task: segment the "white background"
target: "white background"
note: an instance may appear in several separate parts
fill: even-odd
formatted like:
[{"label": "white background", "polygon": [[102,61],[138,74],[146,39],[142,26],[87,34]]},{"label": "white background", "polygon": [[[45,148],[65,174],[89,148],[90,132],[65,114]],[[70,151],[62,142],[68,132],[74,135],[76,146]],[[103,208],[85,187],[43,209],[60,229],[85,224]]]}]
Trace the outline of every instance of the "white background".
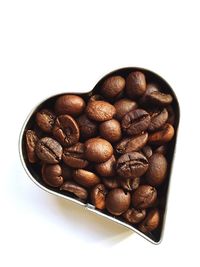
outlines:
[{"label": "white background", "polygon": [[[0,1],[0,112],[1,116],[0,147],[1,152],[0,207],[0,266],[86,266],[166,266],[200,266],[199,253],[199,238],[200,170],[199,142],[200,104],[199,95],[200,51],[199,32],[200,19],[198,1],[116,1],[76,1],[36,1],[6,1]],[[52,94],[65,91],[86,91],[92,88],[103,75],[117,68],[128,66],[138,66],[150,69],[158,73],[166,79],[174,89],[180,102],[181,112],[181,120],[177,145],[177,150],[174,166],[164,238],[162,243],[156,247],[136,234],[104,219],[99,218],[75,205],[46,193],[33,184],[25,173],[20,163],[17,146],[20,129],[29,111],[41,100]]]}]

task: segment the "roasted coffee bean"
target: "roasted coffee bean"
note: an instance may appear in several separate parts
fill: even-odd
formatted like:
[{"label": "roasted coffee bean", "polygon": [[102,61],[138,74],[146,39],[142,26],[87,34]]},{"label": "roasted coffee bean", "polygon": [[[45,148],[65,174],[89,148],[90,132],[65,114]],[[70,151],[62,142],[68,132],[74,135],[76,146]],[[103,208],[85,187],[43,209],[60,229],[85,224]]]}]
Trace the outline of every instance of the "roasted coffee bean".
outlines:
[{"label": "roasted coffee bean", "polygon": [[165,107],[163,110],[154,112],[151,115],[151,121],[148,128],[149,131],[155,131],[162,127],[166,122],[168,118],[168,113]]},{"label": "roasted coffee bean", "polygon": [[146,90],[146,80],[145,76],[142,72],[138,71],[134,71],[129,74],[126,80],[126,92],[128,96],[132,99],[135,99],[144,94]]},{"label": "roasted coffee bean", "polygon": [[101,90],[102,95],[106,97],[107,98],[113,98],[117,96],[122,92],[125,87],[125,79],[121,76],[111,76],[104,81],[102,85]]},{"label": "roasted coffee bean", "polygon": [[107,98],[111,98],[115,97],[120,94],[125,87],[125,79],[123,77],[119,76],[112,76],[108,78],[104,81],[104,82],[101,89],[101,93]]},{"label": "roasted coffee bean", "polygon": [[113,150],[112,146],[109,142],[104,139],[100,138],[94,138],[87,140],[85,143],[85,153],[86,159],[93,162],[100,163],[107,161],[112,155],[113,154]]},{"label": "roasted coffee bean", "polygon": [[126,221],[132,224],[136,224],[140,222],[145,218],[146,214],[146,210],[144,209],[139,209],[141,210],[132,208],[130,209],[129,209],[123,214],[123,218],[124,217]]},{"label": "roasted coffee bean", "polygon": [[125,133],[126,133],[129,135],[136,135],[144,131],[149,127],[150,121],[150,116],[145,110],[141,109],[136,109],[132,111],[131,111],[124,116],[122,120],[122,127]]},{"label": "roasted coffee bean", "polygon": [[85,159],[84,150],[84,144],[79,142],[72,146],[67,148],[64,148],[63,155],[63,159],[64,163],[70,167],[78,169],[83,168],[84,168],[88,165],[88,161]]},{"label": "roasted coffee bean", "polygon": [[150,232],[154,230],[158,227],[160,220],[160,215],[158,209],[153,209],[149,211],[146,217],[139,225],[139,230],[144,233],[146,233]]},{"label": "roasted coffee bean", "polygon": [[55,120],[55,114],[49,110],[48,109],[44,109],[39,111],[36,113],[36,122],[39,127],[45,132],[46,132],[50,133],[52,130]]},{"label": "roasted coffee bean", "polygon": [[112,119],[101,123],[99,127],[99,131],[101,136],[105,139],[112,143],[116,142],[120,140],[122,135],[120,123],[116,120],[114,119]]},{"label": "roasted coffee bean", "polygon": [[65,181],[67,180],[71,180],[72,178],[72,169],[63,163],[61,165],[62,171],[62,175]]},{"label": "roasted coffee bean", "polygon": [[31,130],[27,130],[26,133],[26,146],[27,156],[30,163],[34,163],[37,162],[38,159],[35,152],[35,148],[38,141],[38,138],[36,133],[34,132],[36,131]]},{"label": "roasted coffee bean", "polygon": [[124,190],[131,191],[135,190],[139,187],[140,183],[140,178],[138,177],[134,177],[132,178],[120,178],[119,181],[120,185]]},{"label": "roasted coffee bean", "polygon": [[116,152],[122,154],[130,152],[138,151],[139,150],[147,143],[148,139],[148,133],[144,132],[144,133],[137,135],[133,137],[122,139],[116,146]]},{"label": "roasted coffee bean", "polygon": [[147,87],[145,92],[141,98],[139,100],[139,104],[142,105],[148,106],[149,102],[148,101],[148,95],[152,93],[152,92],[156,92],[159,91],[158,87],[159,86],[153,83],[149,83],[151,84],[147,84]]},{"label": "roasted coffee bean", "polygon": [[89,188],[99,183],[100,183],[100,179],[95,173],[82,169],[78,169],[73,172],[73,179],[79,184],[87,188]]},{"label": "roasted coffee bean", "polygon": [[122,98],[124,99],[121,99],[114,103],[114,107],[116,108],[116,112],[115,117],[117,120],[121,120],[125,114],[131,111],[132,110],[136,109],[138,105],[137,104],[136,102],[127,98]]},{"label": "roasted coffee bean", "polygon": [[72,181],[66,181],[60,188],[60,190],[62,190],[73,193],[75,195],[82,200],[86,200],[88,196],[88,194],[87,190],[79,185]]},{"label": "roasted coffee bean", "polygon": [[148,101],[150,102],[148,103],[151,103],[155,105],[164,106],[168,105],[173,101],[173,97],[169,94],[166,94],[162,92],[156,91],[158,92],[153,92],[149,94],[146,96]]},{"label": "roasted coffee bean", "polygon": [[61,160],[63,151],[62,146],[55,140],[49,137],[44,137],[37,142],[36,146],[35,151],[37,155],[43,162],[51,164],[55,164],[59,162]]},{"label": "roasted coffee bean", "polygon": [[149,167],[145,175],[146,179],[146,180],[150,185],[155,186],[160,185],[165,180],[167,171],[167,161],[165,157],[160,153],[154,153],[149,159]]},{"label": "roasted coffee bean", "polygon": [[103,177],[102,180],[103,184],[109,189],[114,189],[118,187],[120,187],[120,180],[116,178],[112,177]]},{"label": "roasted coffee bean", "polygon": [[119,188],[118,188],[111,190],[106,197],[106,209],[112,214],[118,216],[127,211],[130,205],[131,199],[130,193],[128,192],[125,193],[123,189]]},{"label": "roasted coffee bean", "polygon": [[142,148],[142,152],[145,156],[147,159],[152,156],[153,152],[150,146],[147,145]]},{"label": "roasted coffee bean", "polygon": [[110,159],[105,162],[97,164],[96,164],[95,168],[97,172],[100,176],[109,177],[111,177],[115,175],[115,170],[116,160],[114,155],[112,155]]},{"label": "roasted coffee bean", "polygon": [[71,116],[67,115],[61,115],[56,119],[55,124],[53,130],[53,134],[55,137],[62,145],[67,146],[71,146],[75,144],[79,141],[80,133],[79,128],[76,122]]},{"label": "roasted coffee bean", "polygon": [[122,139],[117,145],[116,144],[115,151],[120,154],[124,154],[126,150],[127,145],[131,140],[133,138],[129,137],[127,138]]},{"label": "roasted coffee bean", "polygon": [[137,209],[144,209],[152,206],[156,200],[157,196],[157,192],[155,188],[151,186],[147,185],[141,185],[133,192],[132,199],[132,205]]},{"label": "roasted coffee bean", "polygon": [[63,176],[62,175],[62,169],[60,165],[58,164],[44,164],[42,167],[42,177],[44,182],[48,185],[54,187],[59,187],[63,184],[64,180]]},{"label": "roasted coffee bean", "polygon": [[123,155],[117,160],[117,164],[116,167],[118,175],[127,178],[135,177],[139,177],[141,176],[147,171],[148,167],[148,161],[144,155],[138,152],[131,152]]},{"label": "roasted coffee bean", "polygon": [[162,146],[157,147],[154,152],[156,153],[160,153],[164,155],[166,155],[167,151],[167,147],[164,145],[160,145]]},{"label": "roasted coffee bean", "polygon": [[86,115],[92,120],[101,122],[105,121],[110,120],[112,119],[116,112],[116,110],[114,106],[107,102],[103,101],[90,101],[87,106],[86,109]]},{"label": "roasted coffee bean", "polygon": [[98,209],[102,210],[105,209],[105,204],[106,194],[107,192],[105,186],[102,184],[97,184],[96,186],[92,188],[91,193],[91,201],[94,206]]},{"label": "roasted coffee bean", "polygon": [[161,129],[151,134],[149,134],[149,138],[148,139],[149,144],[157,145],[161,145],[166,143],[170,141],[173,138],[174,134],[174,129],[172,125],[168,123],[166,123]]},{"label": "roasted coffee bean", "polygon": [[78,116],[83,112],[86,105],[85,106],[85,102],[80,96],[74,95],[63,95],[57,98],[55,105],[55,111],[58,115],[62,115],[66,114],[77,117]]},{"label": "roasted coffee bean", "polygon": [[97,126],[96,122],[89,120],[91,119],[86,118],[88,117],[84,114],[80,116],[77,120],[78,125],[80,130],[80,134],[83,139],[86,139],[94,137],[97,135],[98,126]]}]

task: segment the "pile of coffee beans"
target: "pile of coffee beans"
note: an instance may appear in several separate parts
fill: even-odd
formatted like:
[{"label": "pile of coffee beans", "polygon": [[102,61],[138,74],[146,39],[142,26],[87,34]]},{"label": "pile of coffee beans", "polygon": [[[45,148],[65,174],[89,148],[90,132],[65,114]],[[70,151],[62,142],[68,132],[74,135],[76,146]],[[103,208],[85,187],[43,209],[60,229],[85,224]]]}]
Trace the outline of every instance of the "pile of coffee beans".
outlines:
[{"label": "pile of coffee beans", "polygon": [[162,187],[168,178],[169,163],[167,159],[167,152],[174,135],[174,126],[175,116],[173,108],[173,95],[164,92],[163,88],[154,82],[149,81],[142,71],[132,71],[123,77],[119,75],[110,75],[99,84],[97,89],[91,93],[81,95],[71,94],[59,95],[49,102],[44,102],[42,108],[36,111],[33,117],[32,125],[25,131],[25,139],[28,164],[35,165],[42,183],[48,187],[87,203],[94,205],[96,209],[115,217],[132,225],[144,233],[149,233],[157,228],[161,221],[161,213],[159,208],[160,196],[162,199]]}]

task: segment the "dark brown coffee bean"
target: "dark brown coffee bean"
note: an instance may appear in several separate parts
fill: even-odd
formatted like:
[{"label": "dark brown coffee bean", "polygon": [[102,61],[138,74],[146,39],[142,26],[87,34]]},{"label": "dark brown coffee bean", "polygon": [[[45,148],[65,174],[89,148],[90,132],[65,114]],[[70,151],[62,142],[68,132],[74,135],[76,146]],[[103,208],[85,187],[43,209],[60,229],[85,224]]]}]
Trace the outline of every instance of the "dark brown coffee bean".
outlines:
[{"label": "dark brown coffee bean", "polygon": [[157,91],[158,92],[153,92],[147,95],[147,100],[151,103],[155,105],[164,106],[168,105],[173,101],[173,97],[169,94],[167,94]]},{"label": "dark brown coffee bean", "polygon": [[132,110],[136,109],[138,105],[137,104],[136,102],[127,98],[124,98],[114,103],[114,107],[116,108],[116,113],[115,117],[117,120],[121,120],[125,114],[131,111]]},{"label": "dark brown coffee bean", "polygon": [[62,175],[65,181],[67,180],[71,180],[72,178],[72,169],[63,163],[61,165],[62,171]]},{"label": "dark brown coffee bean", "polygon": [[152,156],[153,152],[150,146],[147,145],[142,148],[142,152],[145,156],[147,159]]},{"label": "dark brown coffee bean", "polygon": [[125,193],[123,189],[119,188],[117,188],[112,190],[111,190],[106,197],[106,209],[112,214],[117,216],[120,215],[125,212],[129,208],[131,200],[130,194],[129,192]]},{"label": "dark brown coffee bean", "polygon": [[141,109],[136,109],[132,111],[131,111],[124,116],[122,120],[122,127],[125,133],[126,133],[129,135],[135,135],[139,134],[147,129],[150,123],[150,116],[145,110]]},{"label": "dark brown coffee bean", "polygon": [[126,92],[128,96],[132,99],[134,99],[138,97],[143,95],[145,93],[146,89],[146,81],[145,76],[142,72],[138,71],[134,71],[129,74],[126,80]]},{"label": "dark brown coffee bean", "polygon": [[174,134],[174,129],[172,125],[168,123],[166,123],[161,129],[151,134],[149,134],[149,138],[148,139],[149,144],[157,145],[161,145],[166,143],[170,141],[173,138]]},{"label": "dark brown coffee bean", "polygon": [[72,181],[66,181],[60,188],[60,190],[62,190],[73,193],[75,195],[82,200],[86,200],[88,196],[88,193],[86,189],[80,186],[74,182]]},{"label": "dark brown coffee bean", "polygon": [[117,145],[115,149],[116,149],[116,152],[122,154],[130,152],[138,151],[139,150],[147,143],[148,139],[148,133],[144,133],[146,132],[143,133],[139,135],[134,136],[134,137],[122,139]]},{"label": "dark brown coffee bean", "polygon": [[38,141],[38,138],[35,132],[36,131],[31,130],[27,130],[26,133],[26,146],[27,156],[30,163],[34,163],[37,162],[38,159],[35,152],[35,148]]},{"label": "dark brown coffee bean", "polygon": [[77,120],[78,125],[80,130],[80,134],[82,138],[86,139],[94,137],[97,135],[98,126],[97,125],[93,120],[92,122],[89,118],[88,120],[87,116],[84,114],[80,116]]},{"label": "dark brown coffee bean", "polygon": [[141,176],[147,171],[148,167],[148,161],[144,155],[138,152],[131,152],[123,155],[117,160],[117,164],[116,167],[118,175],[127,178],[135,177],[139,177]]},{"label": "dark brown coffee bean", "polygon": [[116,160],[114,155],[112,155],[110,159],[105,162],[97,164],[96,164],[95,168],[97,172],[100,176],[109,177],[111,177],[115,175],[115,170]]},{"label": "dark brown coffee bean", "polygon": [[167,161],[165,157],[160,153],[154,153],[149,159],[149,167],[145,175],[147,181],[150,185],[155,186],[160,185],[165,180],[167,171]]},{"label": "dark brown coffee bean", "polygon": [[87,188],[89,188],[99,183],[100,183],[100,179],[95,173],[82,169],[78,169],[73,172],[73,179],[79,184]]},{"label": "dark brown coffee bean", "polygon": [[85,102],[80,96],[74,95],[63,95],[57,98],[55,105],[55,111],[58,115],[62,115],[67,114],[73,116],[78,116],[82,113],[85,108]]},{"label": "dark brown coffee bean", "polygon": [[140,97],[139,104],[142,105],[148,106],[150,103],[148,101],[148,95],[152,93],[152,92],[156,92],[159,91],[158,87],[159,86],[153,83],[149,83],[151,84],[147,84],[147,87],[145,92],[141,98]]},{"label": "dark brown coffee bean", "polygon": [[130,191],[136,190],[139,187],[140,183],[140,178],[138,177],[134,177],[132,178],[119,178],[119,182],[121,187],[125,190]]},{"label": "dark brown coffee bean", "polygon": [[132,208],[130,209],[128,209],[123,215],[123,216],[127,222],[132,224],[136,224],[140,222],[145,218],[146,214],[146,210],[144,209],[139,210]]},{"label": "dark brown coffee bean", "polygon": [[156,229],[159,225],[160,219],[160,215],[158,209],[153,209],[149,211],[146,217],[139,225],[139,230],[143,232],[143,233],[147,233],[152,231]]},{"label": "dark brown coffee bean", "polygon": [[63,159],[64,163],[70,167],[74,168],[79,169],[85,168],[88,164],[88,162],[85,158],[84,151],[85,153],[84,144],[79,142],[72,146],[64,149],[63,154]]},{"label": "dark brown coffee bean", "polygon": [[56,119],[55,124],[53,130],[53,134],[55,137],[62,145],[67,146],[71,146],[75,144],[79,141],[80,133],[79,128],[76,122],[71,116],[67,115],[61,115]]},{"label": "dark brown coffee bean", "polygon": [[90,101],[87,106],[86,109],[86,115],[92,120],[101,122],[106,121],[112,119],[116,112],[116,110],[114,106],[107,102],[103,101]]},{"label": "dark brown coffee bean", "polygon": [[50,186],[55,187],[59,187],[63,184],[64,180],[62,174],[62,169],[60,165],[58,164],[49,164],[51,165],[44,164],[42,167],[42,177],[45,183],[49,185]]},{"label": "dark brown coffee bean", "polygon": [[107,161],[112,155],[113,154],[113,150],[112,146],[109,142],[104,139],[100,138],[94,138],[87,140],[85,143],[85,153],[86,159],[93,162],[100,163]]},{"label": "dark brown coffee bean", "polygon": [[55,120],[55,114],[49,110],[47,109],[43,109],[36,113],[36,122],[39,127],[45,132],[46,132],[50,133],[52,130]]},{"label": "dark brown coffee bean", "polygon": [[97,209],[101,210],[105,209],[105,204],[106,194],[107,192],[105,186],[102,184],[97,184],[93,189],[92,187],[91,194],[91,202]]},{"label": "dark brown coffee bean", "polygon": [[132,198],[132,202],[133,206],[137,209],[144,209],[150,207],[156,200],[157,196],[157,192],[155,188],[148,185],[140,185],[133,193]]},{"label": "dark brown coffee bean", "polygon": [[101,136],[105,139],[112,143],[116,142],[120,140],[122,135],[121,129],[121,125],[120,124],[117,120],[113,119],[106,121],[101,123],[99,127],[99,131]]},{"label": "dark brown coffee bean", "polygon": [[155,131],[162,127],[166,122],[168,118],[168,113],[166,108],[162,109],[164,110],[153,112],[151,115],[151,121],[148,128],[149,131]]},{"label": "dark brown coffee bean", "polygon": [[164,145],[160,145],[162,146],[157,147],[154,152],[156,153],[160,153],[164,155],[168,154],[167,153],[167,147]]},{"label": "dark brown coffee bean", "polygon": [[104,185],[109,189],[113,189],[119,187],[120,187],[119,179],[112,177],[103,177],[102,180]]},{"label": "dark brown coffee bean", "polygon": [[125,79],[123,77],[119,76],[112,76],[108,78],[104,81],[104,82],[101,89],[102,94],[107,98],[111,98],[115,97],[121,93],[125,87]]},{"label": "dark brown coffee bean", "polygon": [[51,164],[55,164],[59,162],[61,160],[63,151],[62,146],[55,140],[49,137],[44,137],[37,142],[36,146],[35,151],[37,155],[43,162]]}]

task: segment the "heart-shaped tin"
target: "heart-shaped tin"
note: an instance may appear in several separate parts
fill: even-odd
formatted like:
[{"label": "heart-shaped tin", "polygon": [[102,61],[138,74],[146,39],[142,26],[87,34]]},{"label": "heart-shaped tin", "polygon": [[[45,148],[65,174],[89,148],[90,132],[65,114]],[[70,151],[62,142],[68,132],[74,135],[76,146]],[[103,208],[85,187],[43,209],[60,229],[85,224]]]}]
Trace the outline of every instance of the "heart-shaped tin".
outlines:
[{"label": "heart-shaped tin", "polygon": [[[166,216],[167,200],[168,196],[170,179],[175,150],[180,113],[178,101],[174,92],[170,86],[165,80],[155,73],[151,71],[141,68],[133,67],[129,67],[116,70],[104,76],[95,86],[90,92],[81,93],[71,92],[67,92],[60,94],[55,95],[48,98],[44,100],[33,109],[28,116],[25,121],[20,134],[19,145],[19,149],[21,161],[24,168],[26,172],[33,182],[37,184],[41,188],[46,191],[50,193],[74,202],[81,206],[85,207],[88,210],[115,222],[124,226],[132,230],[145,238],[156,245],[160,243],[163,232],[165,216]],[[162,87],[162,92],[173,95],[173,101],[171,105],[173,109],[175,116],[174,125],[175,134],[169,145],[166,157],[168,162],[168,167],[167,178],[164,183],[159,189],[160,200],[158,205],[161,212],[161,220],[160,224],[158,228],[152,232],[144,233],[139,230],[136,225],[132,225],[127,223],[124,219],[120,217],[114,216],[108,213],[97,209],[89,202],[85,203],[69,194],[64,193],[58,189],[53,189],[49,186],[45,184],[41,178],[41,171],[39,166],[34,164],[30,164],[27,157],[26,150],[26,141],[25,134],[28,129],[32,129],[35,119],[35,115],[37,111],[43,108],[49,108],[53,106],[56,98],[61,95],[66,94],[74,94],[79,95],[86,100],[94,94],[98,94],[103,82],[109,77],[112,76],[119,75],[125,78],[127,77],[129,73],[135,71],[141,71],[145,75],[147,82],[154,83],[158,84],[161,89]]]}]

